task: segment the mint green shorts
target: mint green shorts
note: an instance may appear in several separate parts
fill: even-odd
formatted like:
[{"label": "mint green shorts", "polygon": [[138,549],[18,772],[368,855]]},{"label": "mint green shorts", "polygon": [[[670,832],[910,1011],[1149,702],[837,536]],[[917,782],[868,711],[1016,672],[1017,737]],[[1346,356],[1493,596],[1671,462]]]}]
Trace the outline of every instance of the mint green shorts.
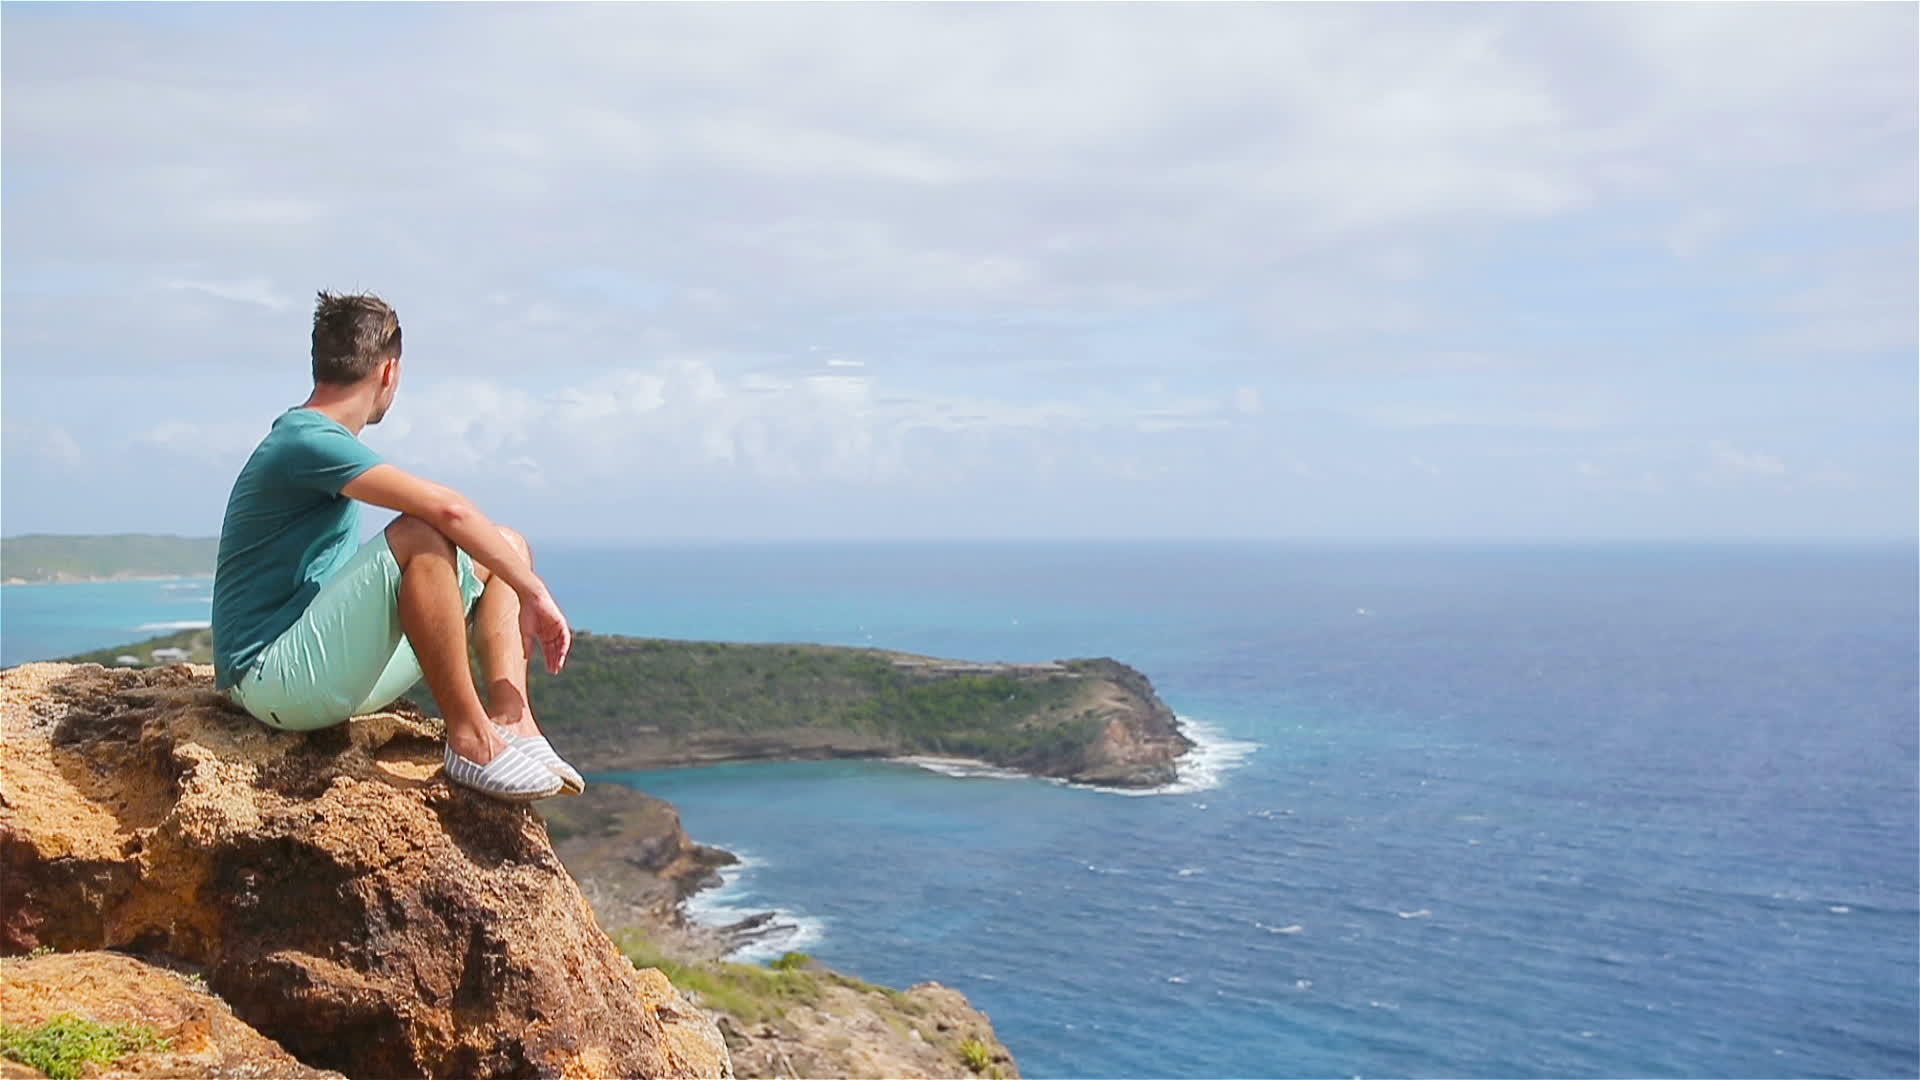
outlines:
[{"label": "mint green shorts", "polygon": [[[402,695],[423,677],[417,658],[402,628],[397,604],[402,571],[389,548],[384,531],[367,541],[344,567],[325,582],[299,620],[264,649],[235,685],[226,691],[229,697],[261,722],[277,729],[303,731],[336,725],[353,716],[377,711]],[[456,548],[462,601],[469,617],[483,588],[467,552]]]}]

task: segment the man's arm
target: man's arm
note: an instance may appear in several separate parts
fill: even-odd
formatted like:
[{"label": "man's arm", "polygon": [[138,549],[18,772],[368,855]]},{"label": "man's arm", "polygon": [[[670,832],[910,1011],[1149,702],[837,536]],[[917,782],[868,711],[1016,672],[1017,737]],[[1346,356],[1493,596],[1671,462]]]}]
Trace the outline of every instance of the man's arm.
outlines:
[{"label": "man's arm", "polygon": [[452,489],[412,475],[388,464],[378,464],[364,471],[339,489],[341,494],[423,519],[513,589],[520,597],[520,626],[527,657],[531,661],[536,641],[545,657],[548,673],[560,673],[571,646],[572,630],[544,583],[492,522],[469,500]]},{"label": "man's arm", "polygon": [[526,561],[497,528],[469,499],[449,487],[415,476],[387,463],[367,469],[340,489],[341,494],[357,500],[408,514],[423,520],[498,576],[523,597],[544,594],[547,589]]}]

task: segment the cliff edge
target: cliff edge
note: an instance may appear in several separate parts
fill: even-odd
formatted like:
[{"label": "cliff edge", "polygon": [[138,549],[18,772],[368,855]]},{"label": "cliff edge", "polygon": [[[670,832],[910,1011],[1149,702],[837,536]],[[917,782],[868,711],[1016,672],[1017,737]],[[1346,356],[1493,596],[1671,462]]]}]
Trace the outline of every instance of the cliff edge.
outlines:
[{"label": "cliff edge", "polygon": [[270,731],[214,694],[208,666],[107,670],[96,665],[28,664],[0,674],[0,954],[108,949],[195,971],[239,1019],[310,1067],[359,1076],[689,1077],[733,1075],[721,1032],[656,970],[637,970],[603,933],[532,811],[450,786],[440,774],[440,726],[430,718],[403,709],[305,735]]}]

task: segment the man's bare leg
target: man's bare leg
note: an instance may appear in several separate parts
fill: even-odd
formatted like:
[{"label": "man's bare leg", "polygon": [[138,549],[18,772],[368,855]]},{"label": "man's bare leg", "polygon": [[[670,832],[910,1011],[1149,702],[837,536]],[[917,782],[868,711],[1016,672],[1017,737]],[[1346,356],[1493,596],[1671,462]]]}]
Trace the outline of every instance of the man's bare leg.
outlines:
[{"label": "man's bare leg", "polygon": [[469,662],[465,607],[459,584],[456,549],[448,539],[423,520],[405,514],[386,527],[386,539],[402,572],[399,600],[400,621],[446,723],[448,743],[455,752],[484,766],[506,745],[492,729],[473,683]]},{"label": "man's bare leg", "polygon": [[[541,733],[534,721],[527,690],[529,661],[519,629],[520,603],[518,595],[502,580],[482,566],[476,565],[474,570],[486,585],[472,613],[472,632],[485,686],[486,712],[494,722],[518,735],[531,736]],[[532,564],[530,547],[519,533],[503,526],[501,532],[512,546]]]}]

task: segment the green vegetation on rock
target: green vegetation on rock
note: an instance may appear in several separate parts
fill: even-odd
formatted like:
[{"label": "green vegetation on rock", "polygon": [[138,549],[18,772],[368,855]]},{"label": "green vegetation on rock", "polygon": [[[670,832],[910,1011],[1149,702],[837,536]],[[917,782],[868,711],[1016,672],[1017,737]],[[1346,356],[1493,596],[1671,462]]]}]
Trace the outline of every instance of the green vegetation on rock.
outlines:
[{"label": "green vegetation on rock", "polygon": [[769,967],[782,971],[800,970],[806,968],[810,963],[812,959],[807,953],[798,951],[789,951],[784,953],[779,957],[769,962]]},{"label": "green vegetation on rock", "polygon": [[0,1055],[31,1066],[54,1080],[74,1080],[88,1064],[109,1064],[127,1054],[143,1050],[166,1049],[169,1041],[159,1037],[152,1027],[142,1024],[101,1024],[65,1012],[36,1027],[16,1027],[0,1022]]},{"label": "green vegetation on rock", "polygon": [[977,1039],[968,1039],[959,1044],[959,1053],[964,1063],[975,1073],[984,1073],[992,1065],[992,1053],[985,1043]]},{"label": "green vegetation on rock", "polygon": [[184,537],[167,535],[127,534],[101,536],[33,534],[0,539],[0,573],[6,580],[32,583],[142,577],[210,575],[214,572],[218,546],[218,537]]},{"label": "green vegetation on rock", "polygon": [[975,674],[933,675],[912,666],[913,658],[878,650],[798,644],[738,644],[635,638],[581,632],[561,676],[548,676],[537,663],[528,690],[543,724],[557,734],[587,739],[607,738],[625,742],[635,733],[677,738],[697,734],[753,735],[776,731],[815,730],[870,736],[903,750],[977,756],[1006,761],[1071,751],[1093,737],[1093,722],[1069,711],[1081,680],[1073,664],[1045,676],[1014,667]]},{"label": "green vegetation on rock", "polygon": [[[630,929],[611,935],[617,947],[638,968],[658,968],[676,988],[693,993],[703,1008],[726,1013],[750,1025],[779,1019],[791,1005],[817,1003],[825,986],[843,984],[841,977],[830,973],[817,973],[793,968],[766,968],[730,962],[701,963],[685,962],[659,949],[640,930]],[[859,980],[844,980],[848,985]]]}]

